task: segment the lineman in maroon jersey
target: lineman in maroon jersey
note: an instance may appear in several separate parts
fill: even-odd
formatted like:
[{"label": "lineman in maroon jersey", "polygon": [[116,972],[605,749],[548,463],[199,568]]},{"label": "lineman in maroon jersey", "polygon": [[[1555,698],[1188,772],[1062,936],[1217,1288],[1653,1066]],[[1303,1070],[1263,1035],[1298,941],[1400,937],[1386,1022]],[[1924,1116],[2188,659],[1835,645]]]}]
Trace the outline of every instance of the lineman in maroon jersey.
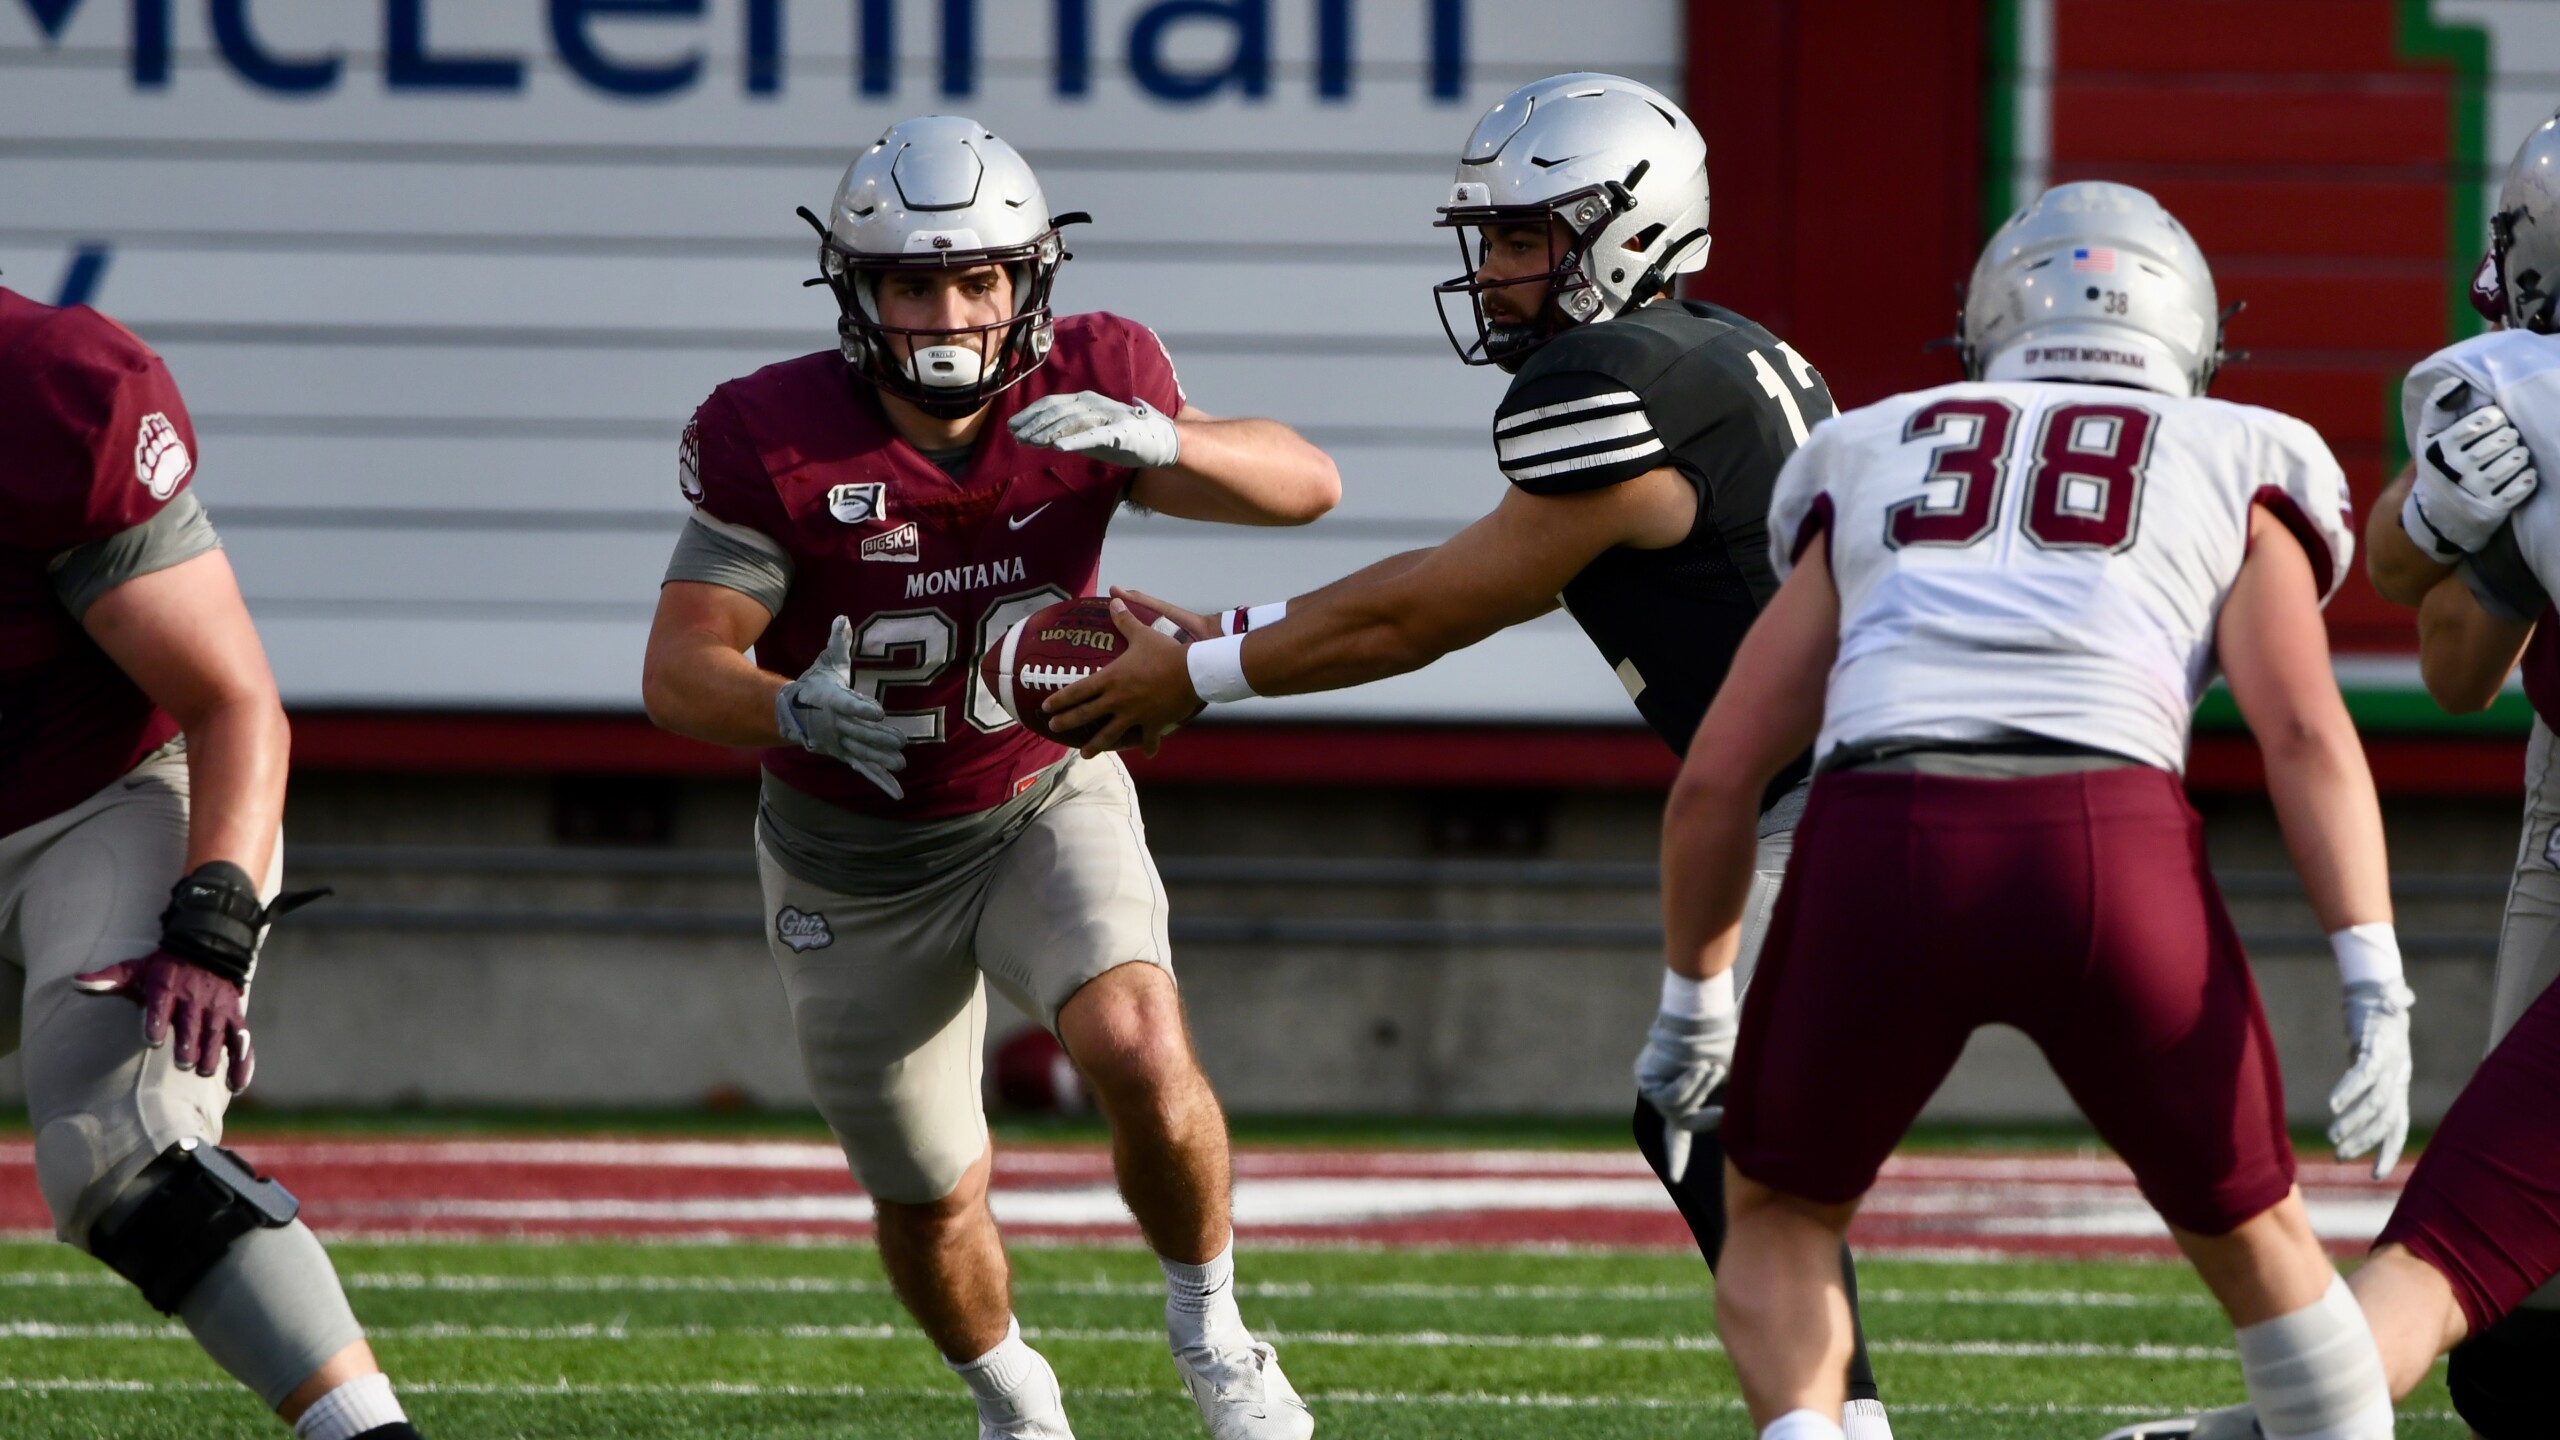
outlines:
[{"label": "lineman in maroon jersey", "polygon": [[[2560,497],[2549,482],[2560,419],[2547,398],[2560,367],[2560,324],[2544,279],[2560,270],[2559,118],[2528,136],[2503,180],[2488,254],[2470,293],[2492,331],[2437,351],[2404,378],[2401,413],[2413,463],[2378,499],[2367,526],[2368,574],[2382,597],[2417,609],[2421,672],[2432,698],[2455,715],[2488,709],[2516,671],[2534,715],[2525,761],[2523,823],[2498,948],[2488,1054],[2439,1124],[2353,1287],[2376,1337],[2395,1393],[2406,1396],[2448,1355],[2447,1387],[2457,1413],[2482,1440],[2548,1435],[2552,1428],[2549,1373],[2560,1338],[2560,1008],[2560,771],[2560,618],[2550,607],[2560,584]],[[2248,1435],[2255,1418],[2244,1409],[2129,1427],[2108,1440],[2231,1440]]]},{"label": "lineman in maroon jersey", "polygon": [[190,489],[196,436],[163,363],[120,325],[85,307],[55,309],[0,288],[0,608],[0,1053],[21,1053],[40,1185],[60,1238],[97,1256],[190,1329],[210,1356],[307,1437],[414,1436],[293,1196],[218,1146],[229,1096],[248,1085],[254,1059],[245,1022],[248,983],[266,925],[292,902],[276,902],[289,734],[268,665],[215,533]]},{"label": "lineman in maroon jersey", "polygon": [[1339,499],[1331,460],[1276,421],[1215,419],[1189,407],[1153,332],[1113,315],[1050,316],[1060,225],[1020,156],[970,119],[930,116],[896,125],[852,164],[822,228],[821,265],[843,311],[840,348],[777,364],[715,390],[684,434],[679,481],[694,510],[664,584],[643,678],[648,711],[663,728],[766,753],[756,841],[769,929],[816,1100],[878,1208],[878,1241],[895,1290],[978,1400],[982,1436],[1050,1440],[1070,1434],[1055,1376],[1012,1321],[1006,1262],[985,1200],[991,1157],[979,1096],[986,980],[1056,1031],[1112,1122],[1121,1190],[1168,1276],[1168,1334],[1180,1372],[1217,1440],[1308,1436],[1313,1419],[1235,1307],[1224,1121],[1193,1055],[1169,966],[1165,906],[1125,768],[1112,756],[1087,761],[1016,726],[977,679],[976,657],[1024,614],[1092,591],[1106,523],[1124,500],[1187,519],[1304,524]]}]

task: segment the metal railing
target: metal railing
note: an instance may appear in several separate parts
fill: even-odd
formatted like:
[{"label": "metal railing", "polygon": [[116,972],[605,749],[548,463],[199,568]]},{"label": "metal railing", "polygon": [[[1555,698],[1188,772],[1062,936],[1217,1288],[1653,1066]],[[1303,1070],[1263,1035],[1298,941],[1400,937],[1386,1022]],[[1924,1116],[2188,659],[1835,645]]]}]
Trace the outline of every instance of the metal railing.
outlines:
[{"label": "metal railing", "polygon": [[[1553,892],[1574,891],[1653,892],[1659,872],[1652,862],[1400,857],[1352,858],[1163,855],[1158,868],[1169,884],[1262,887],[1442,888]],[[1405,949],[1489,948],[1652,949],[1661,945],[1660,927],[1644,920],[1525,919],[1484,921],[1435,917],[1177,914],[1170,921],[1173,939],[1188,944]],[[686,850],[620,847],[323,844],[294,845],[288,852],[298,880],[319,871],[337,875],[451,875],[745,879],[754,876],[753,856],[745,850]],[[353,889],[338,901],[297,915],[293,928],[433,933],[644,934],[743,938],[762,934],[762,917],[754,910],[724,906],[547,907],[454,903],[372,903]],[[2497,903],[2507,890],[2504,872],[2404,872],[2392,880],[2397,899]],[[2401,947],[2413,959],[2486,958],[2495,951],[2494,931],[2404,929]],[[2218,872],[2225,895],[2246,900],[2299,897],[2300,885],[2289,871],[2253,869]],[[2323,936],[2306,926],[2244,928],[2243,943],[2260,951],[2324,951]]]}]

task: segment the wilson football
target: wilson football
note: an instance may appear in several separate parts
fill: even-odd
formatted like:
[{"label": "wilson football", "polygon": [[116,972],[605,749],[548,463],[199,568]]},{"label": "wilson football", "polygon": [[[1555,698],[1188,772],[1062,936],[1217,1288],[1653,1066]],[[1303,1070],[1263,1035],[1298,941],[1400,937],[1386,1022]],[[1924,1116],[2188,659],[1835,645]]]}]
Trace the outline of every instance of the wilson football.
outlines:
[{"label": "wilson football", "polygon": [[[981,678],[1008,714],[1034,733],[1062,744],[1081,747],[1091,739],[1091,726],[1073,734],[1053,729],[1041,707],[1043,700],[1112,663],[1126,648],[1126,640],[1112,620],[1108,597],[1088,597],[1054,604],[1018,622],[980,658]],[[1145,605],[1129,602],[1132,613],[1158,631],[1184,643],[1197,639],[1178,623]],[[1113,748],[1138,742],[1134,729]]]}]

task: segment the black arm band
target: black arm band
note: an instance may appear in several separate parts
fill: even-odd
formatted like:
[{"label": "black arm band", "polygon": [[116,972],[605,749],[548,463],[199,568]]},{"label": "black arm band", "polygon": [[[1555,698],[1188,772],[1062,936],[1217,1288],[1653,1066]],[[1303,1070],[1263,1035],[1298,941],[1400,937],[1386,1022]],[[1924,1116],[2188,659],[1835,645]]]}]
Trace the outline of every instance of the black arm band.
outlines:
[{"label": "black arm band", "polygon": [[275,919],[330,892],[323,890],[280,896],[273,906],[262,904],[257,885],[242,868],[227,861],[210,861],[180,880],[173,889],[171,903],[160,916],[163,926],[161,949],[243,986],[253,970],[262,933]]}]

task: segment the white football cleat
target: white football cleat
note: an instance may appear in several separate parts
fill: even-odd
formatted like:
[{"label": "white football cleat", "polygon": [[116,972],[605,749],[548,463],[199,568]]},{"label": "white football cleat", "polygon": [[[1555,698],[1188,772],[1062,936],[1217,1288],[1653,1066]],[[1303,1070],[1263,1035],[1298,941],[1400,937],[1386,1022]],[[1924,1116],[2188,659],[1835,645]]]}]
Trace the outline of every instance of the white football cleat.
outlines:
[{"label": "white football cleat", "polygon": [[1256,1340],[1243,1347],[1194,1346],[1173,1351],[1175,1362],[1213,1440],[1309,1440],[1315,1431],[1311,1412],[1277,1365],[1274,1347]]}]

